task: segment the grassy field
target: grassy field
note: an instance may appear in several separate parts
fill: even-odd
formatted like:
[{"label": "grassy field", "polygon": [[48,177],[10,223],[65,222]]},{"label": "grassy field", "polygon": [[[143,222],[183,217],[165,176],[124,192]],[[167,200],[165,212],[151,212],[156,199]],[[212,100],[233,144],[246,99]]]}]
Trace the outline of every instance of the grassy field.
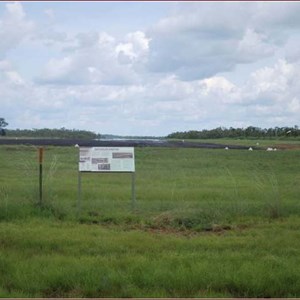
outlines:
[{"label": "grassy field", "polygon": [[[185,139],[184,141],[188,142],[207,143],[211,143],[227,145],[237,145],[251,147],[256,147],[260,148],[265,149],[269,147],[280,149],[300,149],[300,139],[299,137],[295,137],[293,138],[268,139],[256,138],[249,138],[251,139],[243,138],[245,139],[239,138],[232,139],[228,138],[208,139]],[[169,141],[182,141],[182,139],[169,139]]]},{"label": "grassy field", "polygon": [[79,212],[77,204],[78,149],[69,147],[47,147],[45,151],[44,178],[44,199],[42,209],[38,205],[38,176],[37,149],[30,146],[0,146],[0,297],[300,297],[299,251],[300,247],[300,185],[300,150],[290,150],[271,152],[264,151],[191,149],[181,148],[136,148],[136,208],[131,207],[131,174],[82,174],[82,199]]}]

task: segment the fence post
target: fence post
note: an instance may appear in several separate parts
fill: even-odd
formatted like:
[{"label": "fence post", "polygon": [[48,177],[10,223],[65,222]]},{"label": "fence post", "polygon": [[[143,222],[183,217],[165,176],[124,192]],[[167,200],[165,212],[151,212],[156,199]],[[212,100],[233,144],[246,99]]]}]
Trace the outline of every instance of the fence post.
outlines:
[{"label": "fence post", "polygon": [[41,147],[39,149],[39,206],[42,207],[43,201],[43,155],[44,149],[45,148]]},{"label": "fence post", "polygon": [[135,172],[132,172],[132,209],[135,209],[136,207],[136,201],[135,186]]},{"label": "fence post", "polygon": [[81,210],[81,173],[82,172],[78,171],[78,192],[77,207],[77,218],[81,217],[80,216]]}]

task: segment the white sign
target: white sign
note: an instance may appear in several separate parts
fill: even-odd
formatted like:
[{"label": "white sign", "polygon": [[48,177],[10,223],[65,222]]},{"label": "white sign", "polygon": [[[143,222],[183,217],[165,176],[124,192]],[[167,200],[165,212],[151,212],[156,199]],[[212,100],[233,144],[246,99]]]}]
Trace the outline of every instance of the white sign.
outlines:
[{"label": "white sign", "polygon": [[79,150],[80,151],[79,158],[79,171],[84,172],[135,172],[134,155],[134,147],[80,147]]}]

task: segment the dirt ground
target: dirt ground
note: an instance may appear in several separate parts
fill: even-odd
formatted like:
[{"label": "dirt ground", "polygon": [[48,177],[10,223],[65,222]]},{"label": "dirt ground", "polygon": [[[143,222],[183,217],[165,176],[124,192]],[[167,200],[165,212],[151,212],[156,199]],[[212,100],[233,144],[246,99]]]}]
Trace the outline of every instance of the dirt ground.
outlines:
[{"label": "dirt ground", "polygon": [[300,150],[300,144],[278,144],[276,145],[277,149],[284,150]]}]

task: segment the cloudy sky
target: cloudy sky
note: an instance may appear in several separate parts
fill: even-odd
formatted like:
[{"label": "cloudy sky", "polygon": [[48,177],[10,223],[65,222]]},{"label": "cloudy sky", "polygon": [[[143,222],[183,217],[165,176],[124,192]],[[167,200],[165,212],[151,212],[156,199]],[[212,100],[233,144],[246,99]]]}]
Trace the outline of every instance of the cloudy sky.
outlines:
[{"label": "cloudy sky", "polygon": [[162,136],[175,131],[210,129],[220,126],[229,127],[245,127],[250,126],[267,127],[300,125],[300,2],[100,2],[0,2],[0,117],[4,117],[9,124],[9,128],[55,128],[84,129],[96,132],[126,135],[153,135]]}]

